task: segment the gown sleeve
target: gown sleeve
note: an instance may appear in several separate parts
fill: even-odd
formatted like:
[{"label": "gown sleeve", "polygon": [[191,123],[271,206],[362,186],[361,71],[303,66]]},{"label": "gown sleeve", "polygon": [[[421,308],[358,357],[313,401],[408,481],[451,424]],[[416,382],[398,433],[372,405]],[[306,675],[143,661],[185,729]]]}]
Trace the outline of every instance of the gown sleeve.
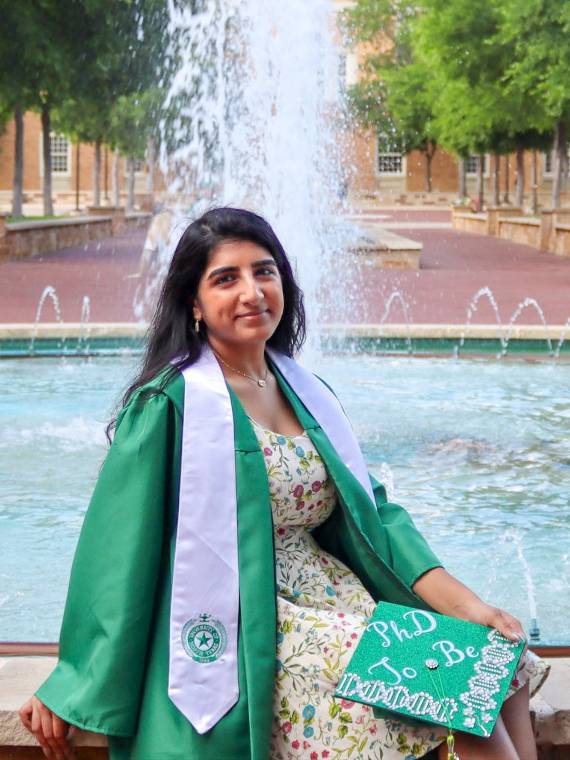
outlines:
[{"label": "gown sleeve", "polygon": [[103,465],[85,517],[74,559],[61,631],[59,662],[35,695],[55,713],[68,722],[87,730],[118,736],[131,736],[135,729],[165,531],[165,518],[169,487],[174,406],[163,392],[145,399],[140,393],[131,399],[120,415],[114,439]]},{"label": "gown sleeve", "polygon": [[388,501],[385,487],[370,474],[378,517],[382,525],[384,541],[383,551],[385,559],[393,571],[406,585],[410,589],[423,574],[433,568],[442,566],[442,564],[416,526],[408,512],[399,505]]}]

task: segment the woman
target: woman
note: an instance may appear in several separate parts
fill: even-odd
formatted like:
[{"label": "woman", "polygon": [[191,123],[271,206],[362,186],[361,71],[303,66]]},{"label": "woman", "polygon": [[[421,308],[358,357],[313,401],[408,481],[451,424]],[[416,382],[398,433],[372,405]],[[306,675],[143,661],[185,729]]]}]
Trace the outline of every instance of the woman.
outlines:
[{"label": "woman", "polygon": [[[386,502],[385,490],[368,476],[350,426],[330,389],[291,359],[304,341],[303,301],[283,248],[269,225],[258,215],[240,209],[222,208],[209,211],[187,228],[174,254],[153,322],[142,372],[126,394],[113,441],[88,510],[75,557],[60,639],[60,660],[51,676],[21,710],[22,721],[35,735],[48,757],[72,757],[66,735],[69,724],[108,734],[111,760],[226,760],[346,757],[379,758],[423,757],[432,749],[446,757],[444,730],[379,719],[364,705],[334,701],[331,694],[376,603],[380,598],[437,611],[494,627],[513,640],[524,635],[520,622],[507,613],[487,605],[443,569],[402,508]],[[473,758],[536,758],[528,710],[529,680],[541,681],[546,667],[529,657],[490,740],[458,735],[455,748],[462,760]]]}]

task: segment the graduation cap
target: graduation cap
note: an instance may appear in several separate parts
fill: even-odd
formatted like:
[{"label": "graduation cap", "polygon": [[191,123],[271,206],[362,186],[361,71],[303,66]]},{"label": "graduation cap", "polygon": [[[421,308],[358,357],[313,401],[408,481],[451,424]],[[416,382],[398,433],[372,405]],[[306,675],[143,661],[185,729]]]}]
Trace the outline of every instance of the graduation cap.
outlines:
[{"label": "graduation cap", "polygon": [[482,736],[490,736],[497,720],[500,710],[524,649],[524,641],[513,642],[494,629],[432,612],[384,602],[379,602],[353,655],[336,688],[335,696],[373,706],[378,717],[392,717],[395,712],[407,720],[420,721],[446,726],[450,732],[454,729]]}]

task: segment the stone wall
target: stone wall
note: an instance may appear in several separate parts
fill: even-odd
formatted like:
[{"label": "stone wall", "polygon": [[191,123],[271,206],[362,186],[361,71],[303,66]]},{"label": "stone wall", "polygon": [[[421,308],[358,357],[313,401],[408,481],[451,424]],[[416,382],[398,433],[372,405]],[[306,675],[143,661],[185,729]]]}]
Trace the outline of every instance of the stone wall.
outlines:
[{"label": "stone wall", "polygon": [[543,209],[537,217],[525,216],[522,209],[506,207],[489,208],[486,213],[471,213],[460,207],[453,207],[452,212],[452,222],[454,229],[477,234],[495,236],[516,243],[527,245],[542,251],[570,257],[570,208],[552,209]]},{"label": "stone wall", "polygon": [[28,258],[61,250],[72,246],[84,244],[90,241],[125,234],[135,230],[148,227],[152,215],[148,213],[135,213],[126,215],[124,209],[109,207],[89,208],[89,216],[7,224],[5,216],[0,215],[0,261],[14,259]]},{"label": "stone wall", "polygon": [[500,218],[498,221],[498,237],[512,242],[532,246],[530,247],[540,248],[540,220],[537,218]]},{"label": "stone wall", "polygon": [[488,234],[488,218],[486,214],[479,214],[463,212],[453,212],[453,227],[461,231],[477,234]]}]

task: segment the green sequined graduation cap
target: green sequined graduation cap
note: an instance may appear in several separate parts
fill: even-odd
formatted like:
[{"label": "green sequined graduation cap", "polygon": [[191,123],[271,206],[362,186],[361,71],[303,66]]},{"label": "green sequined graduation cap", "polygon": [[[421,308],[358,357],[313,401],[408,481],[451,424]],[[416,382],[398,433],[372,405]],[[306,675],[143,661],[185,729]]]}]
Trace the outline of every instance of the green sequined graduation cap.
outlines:
[{"label": "green sequined graduation cap", "polygon": [[383,712],[391,711],[412,719],[443,725],[449,728],[482,736],[491,734],[524,648],[524,642],[512,642],[493,629],[435,613],[380,601],[337,687],[335,696],[371,705]]}]

